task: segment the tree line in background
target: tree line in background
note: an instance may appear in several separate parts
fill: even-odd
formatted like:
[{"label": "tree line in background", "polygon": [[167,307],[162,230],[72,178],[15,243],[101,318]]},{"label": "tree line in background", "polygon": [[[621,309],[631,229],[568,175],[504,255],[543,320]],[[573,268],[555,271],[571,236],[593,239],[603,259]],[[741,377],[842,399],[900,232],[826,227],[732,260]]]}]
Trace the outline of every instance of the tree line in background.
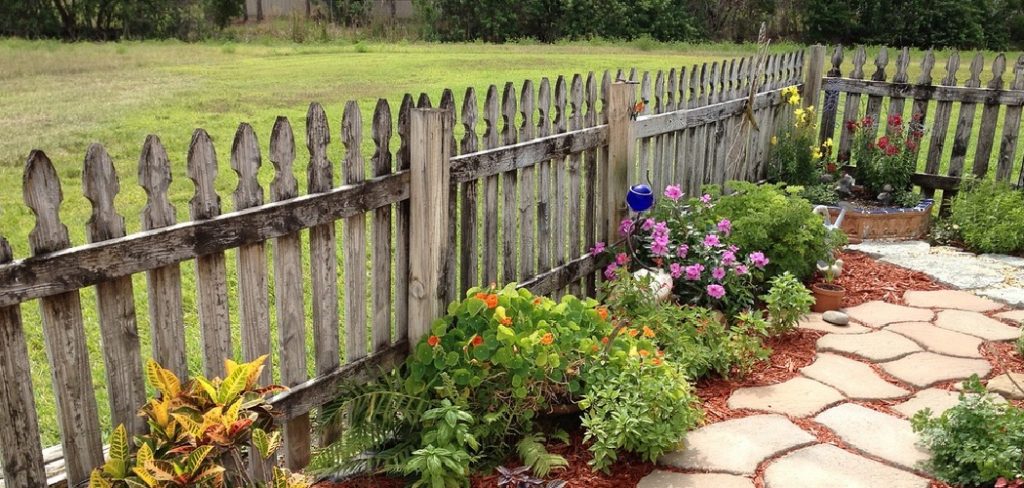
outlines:
[{"label": "tree line in background", "polygon": [[[859,43],[944,48],[1004,50],[1024,46],[1024,0],[535,0],[413,0],[416,15],[409,21],[418,26],[427,40],[503,42],[524,39],[551,42],[562,39],[632,39],[647,37],[659,41],[755,41],[759,24],[765,22],[773,38],[812,43]],[[179,38],[189,40],[213,37],[231,22],[263,21],[263,6],[282,0],[255,0],[255,18],[250,19],[243,0],[0,0],[0,35],[36,38],[99,39]],[[294,14],[315,20],[356,27],[371,24],[372,4],[382,2],[381,16],[394,15],[394,0],[305,0],[305,9]]]}]

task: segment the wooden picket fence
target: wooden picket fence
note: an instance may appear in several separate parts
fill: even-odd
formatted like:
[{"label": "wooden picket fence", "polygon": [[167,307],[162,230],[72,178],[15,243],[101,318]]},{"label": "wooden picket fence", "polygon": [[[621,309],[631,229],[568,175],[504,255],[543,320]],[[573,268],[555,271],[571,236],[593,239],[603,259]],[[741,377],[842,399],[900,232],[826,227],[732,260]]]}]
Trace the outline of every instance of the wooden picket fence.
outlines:
[{"label": "wooden picket fence", "polygon": [[[1017,153],[1024,99],[1024,54],[1008,68],[1006,54],[1000,53],[992,59],[989,73],[985,73],[985,55],[979,52],[971,56],[966,79],[958,79],[962,55],[954,50],[945,62],[944,76],[933,76],[937,59],[933,51],[924,52],[919,61],[919,74],[912,80],[908,73],[912,61],[910,48],[896,49],[895,67],[889,68],[889,48],[880,48],[872,66],[866,66],[867,54],[863,45],[852,50],[852,67],[844,68],[843,64],[851,51],[841,46],[832,49],[830,66],[821,80],[808,80],[809,90],[822,91],[820,133],[821,140],[830,137],[839,142],[837,156],[842,160],[849,160],[854,135],[844,124],[868,116],[885,128],[887,115],[899,114],[906,121],[917,119],[925,126],[926,136],[919,151],[918,172],[913,181],[929,199],[941,190],[945,208],[959,187],[961,177],[966,174],[1010,182],[1017,164],[1024,170],[1024,164]],[[812,48],[812,56],[825,58],[825,47]],[[1016,183],[1024,187],[1024,171],[1020,171]]]},{"label": "wooden picket fence", "polygon": [[[272,353],[271,314],[276,325],[280,380],[291,389],[271,399],[285,430],[284,464],[298,470],[307,464],[313,446],[309,415],[334,396],[341,381],[364,381],[399,364],[448,302],[481,283],[518,281],[536,293],[594,293],[600,261],[588,251],[597,240],[615,241],[627,186],[651,176],[657,188],[674,182],[695,193],[703,183],[762,178],[774,123],[787,117],[779,91],[786,86],[803,86],[804,52],[768,55],[761,70],[753,57],[655,73],[606,73],[534,82],[489,88],[481,101],[471,87],[459,103],[451,90],[444,91],[435,110],[428,95],[406,95],[396,107],[381,99],[367,125],[355,101],[346,103],[339,133],[344,151],[336,150],[324,108],[312,103],[306,117],[306,192],[301,194],[295,172],[296,144],[288,118],[279,117],[269,134],[269,160],[275,170],[268,201],[256,175],[264,161],[256,131],[246,123],[239,126],[228,157],[239,182],[231,197],[234,209],[226,214],[213,184],[221,164],[211,138],[201,128],[194,132],[185,165],[195,188],[188,222],[177,222],[166,192],[174,172],[171,160],[157,136],[146,138],[139,164],[139,182],[147,194],[142,233],[127,234],[115,201],[121,185],[110,157],[98,143],[87,149],[82,180],[94,213],[86,225],[89,244],[73,245],[59,216],[63,189],[53,164],[43,151],[31,151],[25,167],[23,197],[37,218],[29,239],[33,256],[15,260],[7,241],[0,235],[0,449],[8,488],[82,483],[103,460],[103,444],[79,290],[95,287],[111,421],[138,435],[146,426],[135,412],[145,401],[142,360],[148,356],[185,378],[188,355],[201,355],[206,375],[219,375],[233,349],[228,300],[238,300],[242,360]],[[41,449],[24,328],[41,326],[44,331],[61,435],[60,449]],[[181,266],[195,266],[201,351],[186,350],[182,293]],[[141,351],[132,275],[144,272],[153,351]],[[42,324],[23,324],[20,306],[38,302]],[[226,261],[229,249],[237,260],[237,286],[229,286]],[[631,113],[638,89],[650,103],[634,121]],[[306,336],[313,336],[314,378],[308,376]],[[366,124],[375,149],[368,157],[360,153]],[[306,282],[312,296],[312,318],[307,321],[303,306]],[[342,152],[339,176],[331,157]],[[453,128],[457,123],[465,130],[457,142]],[[344,316],[339,316],[338,295],[344,296]],[[267,286],[273,276],[274,303]],[[347,271],[339,284],[339,263]],[[342,263],[336,262],[340,236]],[[269,366],[261,380],[272,380]]]}]

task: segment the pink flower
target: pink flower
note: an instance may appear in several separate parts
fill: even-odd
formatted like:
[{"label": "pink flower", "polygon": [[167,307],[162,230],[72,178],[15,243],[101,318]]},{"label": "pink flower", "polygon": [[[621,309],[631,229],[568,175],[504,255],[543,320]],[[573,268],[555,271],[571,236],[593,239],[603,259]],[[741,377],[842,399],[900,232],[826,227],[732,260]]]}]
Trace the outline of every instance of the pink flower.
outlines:
[{"label": "pink flower", "polygon": [[727,236],[730,235],[732,227],[731,222],[727,219],[722,219],[717,225],[718,230],[723,233]]},{"label": "pink flower", "polygon": [[683,195],[683,193],[678,185],[668,185],[664,191],[664,196],[668,198],[673,201],[678,201]]},{"label": "pink flower", "polygon": [[706,290],[708,295],[716,299],[721,299],[726,293],[725,288],[718,284],[712,284],[707,286]]},{"label": "pink flower", "polygon": [[715,234],[708,234],[703,241],[704,246],[709,247],[716,247],[721,245],[719,237]]},{"label": "pink flower", "polygon": [[678,278],[682,275],[683,271],[683,267],[678,263],[672,263],[669,267],[672,278]]},{"label": "pink flower", "polygon": [[704,266],[700,264],[693,264],[685,268],[686,279],[692,281],[699,280],[701,274],[704,269]]},{"label": "pink flower", "polygon": [[628,219],[624,219],[620,222],[619,229],[619,234],[625,236],[631,234],[633,230],[634,224],[632,220],[627,218]]},{"label": "pink flower", "polygon": [[728,251],[734,253],[734,254],[738,252],[739,251],[739,247],[735,245],[729,245],[727,248]]},{"label": "pink flower", "polygon": [[652,254],[661,256],[666,255],[668,250],[667,247],[667,237],[664,242],[657,240],[651,245],[651,250]]},{"label": "pink flower", "polygon": [[615,278],[617,269],[618,269],[618,265],[614,263],[610,263],[606,268],[604,272],[605,279],[612,280]]},{"label": "pink flower", "polygon": [[658,222],[654,225],[652,233],[653,236],[663,235],[667,236],[669,231],[666,222],[662,221],[663,222]]},{"label": "pink flower", "polygon": [[758,251],[757,252],[751,253],[748,257],[749,261],[757,268],[762,269],[769,263],[769,260],[762,252]]},{"label": "pink flower", "polygon": [[654,226],[656,221],[652,218],[647,218],[643,223],[641,227],[642,230],[647,231],[651,230]]},{"label": "pink flower", "polygon": [[721,263],[726,266],[731,265],[736,262],[735,255],[733,251],[727,251],[723,253]]},{"label": "pink flower", "polygon": [[615,260],[617,265],[619,266],[623,266],[627,264],[630,260],[629,256],[625,253],[623,252],[617,254]]},{"label": "pink flower", "polygon": [[749,270],[748,269],[746,265],[742,265],[735,266],[735,273],[738,275],[743,275],[747,274]]},{"label": "pink flower", "polygon": [[725,277],[726,272],[724,268],[719,267],[715,267],[712,271],[712,277],[717,280],[720,281]]},{"label": "pink flower", "polygon": [[595,243],[595,244],[591,249],[591,253],[596,255],[601,253],[605,251],[606,247],[605,243],[603,241],[599,241]]},{"label": "pink flower", "polygon": [[680,258],[684,258],[687,256],[689,248],[687,244],[681,244],[677,249],[677,256]]},{"label": "pink flower", "polygon": [[711,203],[711,198],[710,194],[705,194],[700,197],[700,201],[704,204],[706,205]]}]

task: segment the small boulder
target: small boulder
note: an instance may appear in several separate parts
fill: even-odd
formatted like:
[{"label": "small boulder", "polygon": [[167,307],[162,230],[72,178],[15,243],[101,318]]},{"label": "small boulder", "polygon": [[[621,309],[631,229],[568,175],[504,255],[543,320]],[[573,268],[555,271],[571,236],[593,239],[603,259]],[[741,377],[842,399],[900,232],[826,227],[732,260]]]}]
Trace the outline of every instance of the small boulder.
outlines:
[{"label": "small boulder", "polygon": [[827,311],[823,313],[822,318],[825,321],[832,324],[841,326],[845,326],[849,324],[849,316],[845,313],[838,311]]}]

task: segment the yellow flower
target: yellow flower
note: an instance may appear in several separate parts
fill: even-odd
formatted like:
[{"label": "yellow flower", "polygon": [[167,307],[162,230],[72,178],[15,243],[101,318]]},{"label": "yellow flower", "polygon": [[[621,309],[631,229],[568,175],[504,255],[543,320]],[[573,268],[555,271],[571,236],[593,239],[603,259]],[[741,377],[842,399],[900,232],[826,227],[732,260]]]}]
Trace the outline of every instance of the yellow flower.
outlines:
[{"label": "yellow flower", "polygon": [[805,109],[801,108],[797,108],[799,109],[794,110],[794,114],[797,119],[797,120],[801,120],[804,118],[805,112],[806,114]]},{"label": "yellow flower", "polygon": [[828,148],[832,148],[833,146],[833,139],[831,138],[827,138],[823,143],[823,147]]},{"label": "yellow flower", "polygon": [[816,159],[820,159],[822,157],[822,153],[819,147],[814,147],[811,152],[812,158]]},{"label": "yellow flower", "polygon": [[796,93],[793,93],[789,98],[788,103],[792,105],[797,105],[800,103],[801,99],[800,95]]},{"label": "yellow flower", "polygon": [[770,142],[772,146],[773,145],[777,145],[778,141],[777,136],[772,135]]}]

